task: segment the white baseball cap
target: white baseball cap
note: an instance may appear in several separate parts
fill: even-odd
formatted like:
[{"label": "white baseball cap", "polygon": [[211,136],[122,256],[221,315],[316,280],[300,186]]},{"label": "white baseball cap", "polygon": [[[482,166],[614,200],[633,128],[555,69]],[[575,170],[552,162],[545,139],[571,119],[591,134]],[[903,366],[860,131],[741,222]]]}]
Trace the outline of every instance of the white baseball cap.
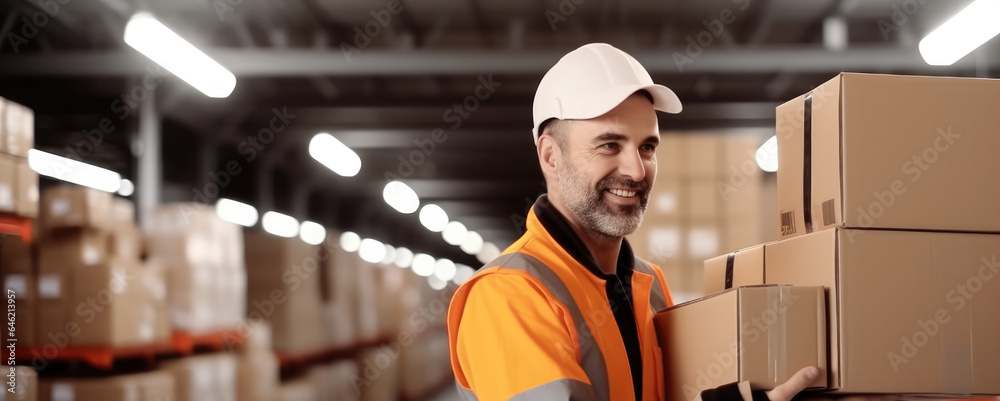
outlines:
[{"label": "white baseball cap", "polygon": [[536,91],[533,103],[533,135],[535,144],[539,143],[539,125],[552,118],[563,119],[589,119],[598,117],[615,108],[631,95],[640,90],[645,90],[652,96],[654,110],[676,114],[682,110],[682,104],[674,92],[663,85],[654,84],[649,74],[637,60],[623,51],[605,43],[592,43],[580,47],[563,56],[543,77]]}]

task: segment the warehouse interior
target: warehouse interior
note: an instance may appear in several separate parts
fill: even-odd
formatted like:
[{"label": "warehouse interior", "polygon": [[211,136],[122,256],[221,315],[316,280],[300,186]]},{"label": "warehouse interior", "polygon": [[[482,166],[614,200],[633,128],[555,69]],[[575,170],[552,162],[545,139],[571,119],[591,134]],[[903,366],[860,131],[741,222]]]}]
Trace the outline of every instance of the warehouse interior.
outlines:
[{"label": "warehouse interior", "polygon": [[[607,42],[636,57],[656,82],[670,87],[685,105],[680,115],[659,114],[658,176],[643,225],[628,238],[638,255],[661,267],[676,304],[704,296],[702,262],[717,255],[779,239],[774,109],[844,72],[1000,79],[1000,41],[993,38],[950,66],[928,65],[917,48],[921,39],[973,1],[862,0],[667,0],[404,0],[372,1],[316,0],[1,0],[0,11],[0,97],[29,111],[30,149],[97,168],[60,161],[56,173],[38,171],[26,148],[10,157],[38,172],[35,212],[2,211],[4,276],[16,263],[27,263],[37,282],[43,259],[80,258],[71,253],[101,240],[101,264],[115,264],[151,283],[120,302],[150,303],[153,317],[122,308],[95,321],[109,325],[107,337],[44,335],[41,326],[57,323],[58,308],[40,299],[21,309],[19,323],[33,320],[35,341],[20,339],[18,362],[37,374],[38,399],[57,401],[61,386],[77,382],[77,399],[155,400],[168,393],[173,400],[456,400],[443,312],[454,289],[523,234],[528,209],[546,189],[531,138],[533,97],[541,76],[566,53],[586,43]],[[157,20],[236,77],[231,93],[212,96],[182,79],[129,44],[125,27],[138,15]],[[309,289],[288,294],[291,312],[270,315],[271,283],[294,281]],[[81,209],[82,223],[46,216],[59,196]],[[138,375],[139,398],[113,398],[127,375]],[[63,281],[61,288],[102,288],[84,275]],[[128,320],[141,317],[145,325],[130,338]],[[112,184],[95,191],[84,186],[110,177]],[[213,268],[197,270],[202,260]]]}]

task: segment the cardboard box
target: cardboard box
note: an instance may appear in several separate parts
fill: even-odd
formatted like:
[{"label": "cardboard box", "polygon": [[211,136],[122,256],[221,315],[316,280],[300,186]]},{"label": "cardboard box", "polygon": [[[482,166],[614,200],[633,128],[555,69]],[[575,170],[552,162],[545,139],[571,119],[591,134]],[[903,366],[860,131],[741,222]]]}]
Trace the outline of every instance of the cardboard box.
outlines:
[{"label": "cardboard box", "polygon": [[43,237],[38,246],[38,294],[40,300],[57,299],[68,299],[72,297],[70,290],[73,282],[73,273],[77,268],[101,265],[109,260],[108,245],[108,238],[106,234],[90,230],[77,230]]},{"label": "cardboard box", "polygon": [[40,399],[44,401],[83,401],[88,400],[139,401],[165,401],[174,399],[174,384],[172,376],[165,372],[156,371],[152,372],[95,378],[49,378],[41,380]]},{"label": "cardboard box", "polygon": [[[13,322],[13,329],[7,323],[0,327],[0,337],[5,345],[15,341],[20,346],[29,346],[36,340],[36,315],[37,303],[35,275],[31,273],[16,273],[4,272],[1,278],[5,295],[13,293],[15,310],[11,311],[8,304],[8,318],[5,323]],[[14,314],[11,320],[10,312]]]},{"label": "cardboard box", "polygon": [[169,401],[174,400],[175,385],[174,378],[169,372],[163,371],[155,371],[141,374],[140,387],[140,399],[143,401]]},{"label": "cardboard box", "polygon": [[825,388],[826,348],[825,303],[822,287],[764,286],[742,287],[672,307],[658,313],[653,319],[663,354],[667,400],[691,400],[702,391],[733,382],[748,381],[754,390],[769,390],[784,382],[800,369],[809,366],[818,366],[821,371],[820,378],[812,384],[812,388]]},{"label": "cardboard box", "polygon": [[112,219],[111,238],[111,252],[117,257],[124,260],[139,260],[141,253],[143,242],[142,235],[135,223],[135,207],[132,201],[122,198],[114,197],[112,200],[110,218]]},{"label": "cardboard box", "polygon": [[132,262],[112,260],[107,263],[89,267],[74,274],[72,305],[77,305],[72,311],[73,321],[81,328],[80,333],[71,339],[71,344],[79,346],[107,346],[120,347],[154,342],[152,322],[142,318],[143,311],[149,303],[145,301],[139,282],[140,271],[138,266]]},{"label": "cardboard box", "polygon": [[17,197],[16,172],[16,158],[6,154],[0,153],[0,212],[13,213],[17,211],[16,202]]},{"label": "cardboard box", "polygon": [[109,234],[109,251],[115,257],[122,260],[135,261],[139,261],[141,256],[142,242],[142,237],[138,228],[133,225],[119,225],[113,229]]},{"label": "cardboard box", "polygon": [[169,265],[163,262],[165,267],[167,284],[167,302],[171,324],[175,329],[190,332],[202,332],[214,330],[216,323],[214,319],[218,314],[213,292],[216,287],[212,280],[212,270],[184,265]]},{"label": "cardboard box", "polygon": [[103,378],[82,379],[78,378],[70,379],[52,379],[44,378],[40,380],[40,388],[39,397],[41,401],[74,401],[81,400],[124,401],[141,401],[140,380],[134,375],[127,376],[115,376]]},{"label": "cardboard box", "polygon": [[830,388],[845,393],[881,393],[935,395],[979,394],[1000,395],[1000,382],[996,379],[1000,368],[1000,324],[996,318],[996,305],[1000,305],[1000,235],[982,234],[837,229],[823,231],[765,245],[766,283],[826,287],[830,332]]},{"label": "cardboard box", "polygon": [[151,255],[166,258],[183,258],[179,263],[194,265],[209,265],[217,267],[245,269],[243,257],[243,236],[242,227],[219,218],[213,207],[195,203],[175,203],[160,206],[144,212],[142,230],[146,238],[147,249]]},{"label": "cardboard box", "polygon": [[322,324],[321,289],[323,257],[318,247],[305,244],[296,238],[290,239],[278,237],[264,233],[248,232],[245,236],[246,241],[247,283],[246,311],[252,320],[257,315],[269,321],[273,330],[273,346],[276,351],[295,353],[313,351],[326,345],[326,338]]},{"label": "cardboard box", "polygon": [[166,362],[161,365],[163,371],[168,372],[174,377],[175,389],[173,401],[236,401],[236,360],[233,355],[225,354],[209,354],[182,358]]},{"label": "cardboard box", "polygon": [[28,164],[26,159],[22,159],[17,162],[15,182],[16,186],[15,195],[16,211],[18,215],[31,218],[38,218],[39,192],[39,176]]},{"label": "cardboard box", "polygon": [[105,234],[90,230],[73,230],[40,238],[38,245],[38,274],[36,282],[37,307],[38,315],[46,318],[36,320],[36,345],[66,342],[60,339],[79,330],[72,317],[77,306],[73,296],[74,279],[77,272],[84,268],[94,267],[108,262],[107,238]]},{"label": "cardboard box", "polygon": [[844,73],[818,87],[808,95],[804,95],[777,107],[777,132],[779,156],[778,186],[779,236],[785,238],[833,227],[982,232],[1000,232],[1000,208],[996,208],[996,199],[1000,194],[1000,182],[995,175],[1000,166],[995,150],[1000,148],[1000,136],[995,134],[1000,118],[994,106],[1000,102],[1000,80],[880,75]]},{"label": "cardboard box", "polygon": [[113,227],[113,220],[111,216],[112,195],[109,193],[85,187],[66,185],[47,188],[42,194],[39,227],[44,231],[68,227],[87,227],[107,231]]},{"label": "cardboard box", "polygon": [[380,363],[376,366],[376,361],[381,361],[388,356],[385,349],[380,348],[370,348],[360,353],[357,357],[358,368],[362,373],[363,378],[365,375],[365,370],[375,369],[380,372],[375,378],[362,384],[360,390],[360,400],[365,401],[371,401],[394,400],[399,399],[399,385],[400,363],[399,358],[392,358],[387,367]]},{"label": "cardboard box", "polygon": [[[239,356],[237,360],[237,401],[272,401],[280,386],[280,374],[278,361],[275,355],[269,351],[256,350]],[[335,398],[323,398],[331,400]]]},{"label": "cardboard box", "polygon": [[[37,401],[39,396],[39,386],[37,373],[33,368],[24,366],[11,367],[14,371],[14,386],[12,390],[10,384],[5,384],[3,388],[4,391],[0,392],[0,401]],[[9,374],[9,368],[4,375]],[[9,381],[11,377],[5,378]]]},{"label": "cardboard box", "polygon": [[720,176],[720,157],[722,153],[720,135],[712,132],[697,132],[682,136],[682,143],[686,151],[681,155],[683,167],[686,176],[690,177],[713,180]]},{"label": "cardboard box", "polygon": [[26,158],[29,149],[31,149],[34,143],[34,115],[32,110],[24,106],[8,100],[4,100],[5,106],[2,114],[3,118],[2,120],[5,143],[3,151],[9,154],[20,157]]},{"label": "cardboard box", "polygon": [[704,261],[704,294],[709,295],[721,292],[736,287],[764,284],[764,255],[765,249],[764,245],[758,245],[733,252],[729,254],[715,257]]},{"label": "cardboard box", "polygon": [[315,401],[319,400],[314,384],[309,379],[300,379],[294,381],[283,383],[280,387],[275,398],[276,401]]},{"label": "cardboard box", "polygon": [[8,101],[0,96],[0,153],[7,153],[6,146],[6,126],[4,118],[6,107]]}]

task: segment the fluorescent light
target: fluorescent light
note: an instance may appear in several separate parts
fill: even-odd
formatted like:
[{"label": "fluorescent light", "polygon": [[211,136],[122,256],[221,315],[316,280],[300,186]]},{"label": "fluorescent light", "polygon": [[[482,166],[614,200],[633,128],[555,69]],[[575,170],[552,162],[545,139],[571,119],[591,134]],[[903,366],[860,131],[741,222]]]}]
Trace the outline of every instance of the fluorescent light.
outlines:
[{"label": "fluorescent light", "polygon": [[134,192],[135,187],[131,180],[126,179],[122,179],[120,183],[120,187],[118,191],[118,194],[124,197],[131,196]]},{"label": "fluorescent light", "polygon": [[267,211],[262,218],[262,225],[265,231],[274,235],[288,238],[292,238],[298,236],[299,225],[298,221],[293,217],[272,211]]},{"label": "fluorescent light", "polygon": [[435,271],[435,266],[436,262],[432,256],[422,253],[414,255],[411,267],[415,274],[425,277],[430,277]]},{"label": "fluorescent light", "polygon": [[483,249],[475,256],[479,262],[484,264],[488,263],[500,255],[501,251],[496,245],[490,242],[486,242],[483,247]]},{"label": "fluorescent light", "polygon": [[461,285],[465,282],[475,274],[475,270],[471,267],[463,264],[458,264],[456,269],[456,273],[451,281],[457,285]]},{"label": "fluorescent light", "polygon": [[384,258],[380,262],[380,264],[385,265],[390,264],[395,262],[396,256],[396,251],[394,247],[388,244],[385,244],[385,254]]},{"label": "fluorescent light", "polygon": [[247,227],[251,227],[255,225],[258,219],[258,212],[253,206],[240,202],[225,198],[220,198],[215,205],[217,215],[223,220],[243,226]]},{"label": "fluorescent light", "polygon": [[434,269],[434,275],[440,279],[446,281],[451,280],[454,276],[456,272],[456,267],[455,263],[450,260],[446,259],[440,259],[436,261]]},{"label": "fluorescent light", "polygon": [[157,20],[153,15],[145,12],[139,12],[132,16],[125,27],[124,42],[209,97],[224,98],[231,94],[236,84],[236,77],[228,70]]},{"label": "fluorescent light", "polygon": [[439,291],[445,289],[447,286],[447,281],[439,278],[435,276],[429,276],[428,279],[428,283],[431,288]]},{"label": "fluorescent light", "polygon": [[408,214],[415,212],[419,206],[419,199],[416,193],[407,185],[399,181],[391,181],[384,186],[383,195],[384,199],[388,204],[401,213]]},{"label": "fluorescent light", "polygon": [[29,167],[39,174],[72,183],[112,193],[119,191],[121,184],[121,178],[119,174],[109,170],[35,149],[29,149],[28,154]]},{"label": "fluorescent light", "polygon": [[360,241],[359,255],[361,259],[369,263],[380,263],[385,257],[386,249],[383,243],[376,240],[368,238],[365,238]]},{"label": "fluorescent light", "polygon": [[414,256],[413,252],[404,247],[396,248],[396,257],[394,262],[397,267],[404,268],[409,268],[413,262]]},{"label": "fluorescent light", "polygon": [[763,171],[770,172],[776,172],[778,168],[778,163],[777,140],[776,136],[773,136],[757,149],[755,158],[758,165]]},{"label": "fluorescent light", "polygon": [[427,204],[421,208],[419,215],[419,220],[424,227],[433,232],[442,232],[449,221],[447,214],[441,207],[435,204]]},{"label": "fluorescent light", "polygon": [[940,26],[925,36],[918,44],[919,52],[927,64],[931,65],[946,66],[954,63],[1000,33],[1000,0],[977,0],[970,4]]},{"label": "fluorescent light", "polygon": [[355,152],[331,135],[327,133],[319,133],[312,138],[309,145],[309,154],[316,160],[339,175],[346,177],[352,177],[358,174],[361,168],[361,160]]},{"label": "fluorescent light", "polygon": [[339,240],[340,248],[348,252],[354,252],[358,251],[360,247],[361,239],[359,235],[353,232],[348,231],[341,234]]},{"label": "fluorescent light", "polygon": [[467,228],[460,222],[453,221],[448,223],[442,232],[442,236],[448,244],[457,246],[463,243],[466,239],[468,232]]},{"label": "fluorescent light", "polygon": [[466,236],[465,241],[461,242],[460,249],[470,255],[476,255],[482,250],[484,243],[483,239],[481,235],[474,231],[469,231]]},{"label": "fluorescent light", "polygon": [[299,236],[301,240],[310,245],[318,245],[324,241],[326,237],[326,229],[320,224],[310,221],[303,221],[299,228]]},{"label": "fluorescent light", "polygon": [[848,27],[844,18],[839,16],[824,19],[823,24],[823,38],[824,46],[827,50],[836,51],[844,50],[847,46],[848,42]]}]

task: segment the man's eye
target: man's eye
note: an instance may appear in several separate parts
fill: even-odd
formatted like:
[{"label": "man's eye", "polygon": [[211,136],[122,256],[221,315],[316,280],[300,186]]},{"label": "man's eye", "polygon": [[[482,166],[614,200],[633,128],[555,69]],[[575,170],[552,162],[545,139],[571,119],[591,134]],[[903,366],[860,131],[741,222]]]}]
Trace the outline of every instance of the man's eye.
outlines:
[{"label": "man's eye", "polygon": [[651,144],[645,144],[647,145],[642,145],[641,150],[650,152],[654,152],[656,148],[657,147]]},{"label": "man's eye", "polygon": [[616,150],[618,149],[618,145],[619,144],[611,142],[613,143],[606,143],[602,145],[601,144],[601,148],[609,150]]}]

